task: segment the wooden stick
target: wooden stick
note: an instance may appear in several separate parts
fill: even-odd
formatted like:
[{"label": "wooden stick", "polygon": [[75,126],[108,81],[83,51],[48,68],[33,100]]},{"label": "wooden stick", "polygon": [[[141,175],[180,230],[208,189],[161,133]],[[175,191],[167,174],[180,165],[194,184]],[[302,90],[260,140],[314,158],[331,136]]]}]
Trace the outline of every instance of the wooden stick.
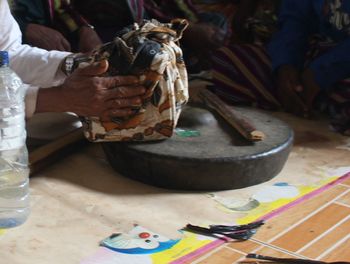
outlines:
[{"label": "wooden stick", "polygon": [[265,138],[265,134],[255,128],[253,124],[250,123],[250,121],[242,117],[237,116],[232,108],[228,107],[226,103],[213,93],[206,89],[202,89],[199,94],[199,98],[209,107],[214,110],[230,124],[234,128],[245,138],[250,141],[260,141]]}]

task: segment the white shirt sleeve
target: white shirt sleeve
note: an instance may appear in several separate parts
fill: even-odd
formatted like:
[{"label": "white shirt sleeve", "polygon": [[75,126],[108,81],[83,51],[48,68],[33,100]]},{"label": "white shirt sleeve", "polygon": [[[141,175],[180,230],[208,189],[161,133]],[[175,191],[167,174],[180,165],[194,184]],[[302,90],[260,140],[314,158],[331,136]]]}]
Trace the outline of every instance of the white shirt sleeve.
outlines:
[{"label": "white shirt sleeve", "polygon": [[44,88],[53,86],[62,83],[65,77],[65,76],[60,69],[60,66],[64,58],[72,53],[56,51],[48,51],[21,44],[22,38],[20,29],[17,23],[11,14],[8,4],[6,0],[0,0],[0,50],[5,50],[9,52],[10,60],[10,67],[17,73],[24,83],[28,84],[27,88],[26,103],[26,110],[27,118],[31,116],[35,111],[36,102],[38,87]]}]

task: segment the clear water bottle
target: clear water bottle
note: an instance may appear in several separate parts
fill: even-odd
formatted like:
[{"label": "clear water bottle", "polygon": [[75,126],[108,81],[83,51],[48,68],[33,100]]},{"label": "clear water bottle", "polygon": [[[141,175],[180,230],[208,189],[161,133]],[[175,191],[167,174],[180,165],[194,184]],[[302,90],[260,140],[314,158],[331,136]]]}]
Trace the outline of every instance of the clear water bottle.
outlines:
[{"label": "clear water bottle", "polygon": [[19,225],[25,222],[29,214],[29,183],[28,154],[26,146],[25,114],[24,107],[24,102],[25,90],[21,80],[14,71],[9,68],[9,58],[8,53],[4,51],[0,51],[0,229],[14,227]]}]

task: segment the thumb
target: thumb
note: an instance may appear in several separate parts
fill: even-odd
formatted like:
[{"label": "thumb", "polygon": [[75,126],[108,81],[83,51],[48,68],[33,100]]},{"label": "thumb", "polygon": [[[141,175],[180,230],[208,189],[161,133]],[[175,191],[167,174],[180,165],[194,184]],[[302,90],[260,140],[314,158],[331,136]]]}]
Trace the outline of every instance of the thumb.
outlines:
[{"label": "thumb", "polygon": [[101,75],[101,74],[105,73],[108,69],[108,67],[109,65],[107,60],[101,60],[103,61],[95,62],[86,66],[83,65],[79,66],[79,67],[75,72],[80,75],[91,76]]}]

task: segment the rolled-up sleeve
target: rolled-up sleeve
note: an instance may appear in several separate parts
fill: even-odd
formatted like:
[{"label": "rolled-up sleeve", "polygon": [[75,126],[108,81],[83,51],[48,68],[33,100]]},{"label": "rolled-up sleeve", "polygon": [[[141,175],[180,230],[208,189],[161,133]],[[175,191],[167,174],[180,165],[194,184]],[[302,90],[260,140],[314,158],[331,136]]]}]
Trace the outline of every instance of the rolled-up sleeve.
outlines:
[{"label": "rolled-up sleeve", "polygon": [[26,45],[22,45],[22,39],[20,30],[17,23],[11,14],[7,2],[0,0],[0,50],[5,50],[9,52],[10,58],[10,66],[20,77],[24,83],[31,86],[26,86],[27,95],[26,100],[27,114],[33,114],[35,111],[36,99],[38,87],[44,88],[53,86],[63,82],[65,77],[63,73],[60,69],[60,65],[65,57],[70,54],[66,52],[52,51],[48,51]]},{"label": "rolled-up sleeve", "polygon": [[36,104],[38,91],[39,87],[35,86],[28,85],[24,84],[25,90],[26,88],[25,103],[25,114],[27,119],[33,116],[35,112],[36,108]]},{"label": "rolled-up sleeve", "polygon": [[66,52],[52,51],[49,52],[45,50],[31,47],[27,45],[16,45],[8,50],[10,55],[10,66],[21,78],[23,82],[29,84],[42,87],[43,88],[49,87],[55,85],[63,80],[65,76],[60,69],[61,64],[65,57],[71,54]]}]

